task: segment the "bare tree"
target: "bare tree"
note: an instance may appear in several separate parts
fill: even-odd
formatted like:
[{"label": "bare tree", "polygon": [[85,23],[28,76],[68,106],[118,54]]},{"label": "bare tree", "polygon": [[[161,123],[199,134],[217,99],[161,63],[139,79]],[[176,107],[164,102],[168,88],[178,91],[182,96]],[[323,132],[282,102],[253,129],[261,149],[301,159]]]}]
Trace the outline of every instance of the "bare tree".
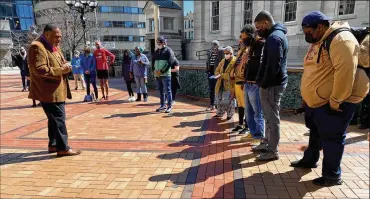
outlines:
[{"label": "bare tree", "polygon": [[69,52],[71,56],[74,51],[84,46],[84,34],[89,35],[89,33],[96,29],[95,19],[86,15],[85,22],[86,27],[84,32],[82,20],[80,18],[80,13],[74,10],[69,9],[69,6],[62,7],[50,9],[44,11],[44,15],[47,20],[46,23],[51,23],[55,24],[59,26],[63,34],[63,38],[61,43],[63,52],[65,53]]}]

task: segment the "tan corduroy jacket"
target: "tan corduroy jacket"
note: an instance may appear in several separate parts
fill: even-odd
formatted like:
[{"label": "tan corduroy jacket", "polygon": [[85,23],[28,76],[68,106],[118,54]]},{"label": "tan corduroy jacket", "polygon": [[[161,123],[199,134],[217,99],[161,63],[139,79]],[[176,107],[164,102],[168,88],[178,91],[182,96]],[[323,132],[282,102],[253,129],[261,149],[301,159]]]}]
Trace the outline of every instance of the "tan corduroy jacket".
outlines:
[{"label": "tan corduroy jacket", "polygon": [[30,89],[29,98],[37,100],[41,102],[51,103],[58,102],[65,102],[68,94],[68,96],[72,96],[69,94],[71,93],[69,89],[67,75],[63,74],[62,67],[65,62],[62,53],[60,49],[56,52],[51,52],[45,48],[44,44],[38,39],[33,41],[29,50],[28,55],[28,61],[30,73],[31,83]]},{"label": "tan corduroy jacket", "polygon": [[[233,56],[230,61],[225,70],[224,69],[225,58],[221,60],[218,66],[215,71],[215,75],[221,75],[221,76],[217,81],[215,88],[215,93],[218,94],[220,90],[221,86],[221,82],[223,81],[223,87],[224,91],[229,91],[234,92],[234,87],[235,83],[233,82],[236,80],[232,80],[232,74],[236,58],[237,57]],[[228,82],[230,79],[230,87]]]}]

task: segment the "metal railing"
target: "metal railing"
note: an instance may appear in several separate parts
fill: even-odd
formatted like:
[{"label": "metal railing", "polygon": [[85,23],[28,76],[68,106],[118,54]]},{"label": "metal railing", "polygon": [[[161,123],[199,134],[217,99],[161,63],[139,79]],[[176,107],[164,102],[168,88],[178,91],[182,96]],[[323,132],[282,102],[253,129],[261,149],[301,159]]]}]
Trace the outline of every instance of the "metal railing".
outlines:
[{"label": "metal railing", "polygon": [[[209,49],[205,50],[202,50],[196,51],[196,55],[198,58],[198,60],[206,60],[208,55]],[[238,51],[238,45],[232,45],[234,46],[230,46],[232,47],[234,51],[234,55],[236,55]],[[224,48],[227,46],[224,46],[220,48]]]}]

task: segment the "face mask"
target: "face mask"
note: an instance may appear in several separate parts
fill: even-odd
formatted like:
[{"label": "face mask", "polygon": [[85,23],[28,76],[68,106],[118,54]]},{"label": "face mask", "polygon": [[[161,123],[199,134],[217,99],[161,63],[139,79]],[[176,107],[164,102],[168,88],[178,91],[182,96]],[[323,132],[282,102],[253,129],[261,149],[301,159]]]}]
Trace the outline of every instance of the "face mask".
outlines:
[{"label": "face mask", "polygon": [[84,51],[85,54],[90,54],[90,51]]},{"label": "face mask", "polygon": [[96,46],[97,49],[100,49],[100,46]]},{"label": "face mask", "polygon": [[249,39],[243,39],[243,45],[246,46],[250,46],[251,42],[251,38],[247,38]]},{"label": "face mask", "polygon": [[163,45],[157,45],[158,49],[162,49],[163,47]]},{"label": "face mask", "polygon": [[20,54],[23,55],[26,53],[23,51],[21,51]]},{"label": "face mask", "polygon": [[226,56],[225,54],[225,58],[228,60],[229,58],[230,60],[231,54],[228,54]]},{"label": "face mask", "polygon": [[265,29],[261,29],[256,31],[259,36],[263,38],[267,38],[269,34],[269,30]]}]

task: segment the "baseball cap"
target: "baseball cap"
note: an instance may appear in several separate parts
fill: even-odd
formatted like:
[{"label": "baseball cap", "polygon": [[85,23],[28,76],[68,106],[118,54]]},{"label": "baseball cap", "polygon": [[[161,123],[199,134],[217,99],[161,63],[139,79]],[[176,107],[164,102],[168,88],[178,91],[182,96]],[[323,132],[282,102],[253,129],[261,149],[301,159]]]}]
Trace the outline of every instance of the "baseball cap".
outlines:
[{"label": "baseball cap", "polygon": [[315,26],[321,22],[326,21],[330,21],[330,19],[325,15],[322,12],[318,11],[312,11],[305,15],[302,21],[302,27],[311,27]]}]

